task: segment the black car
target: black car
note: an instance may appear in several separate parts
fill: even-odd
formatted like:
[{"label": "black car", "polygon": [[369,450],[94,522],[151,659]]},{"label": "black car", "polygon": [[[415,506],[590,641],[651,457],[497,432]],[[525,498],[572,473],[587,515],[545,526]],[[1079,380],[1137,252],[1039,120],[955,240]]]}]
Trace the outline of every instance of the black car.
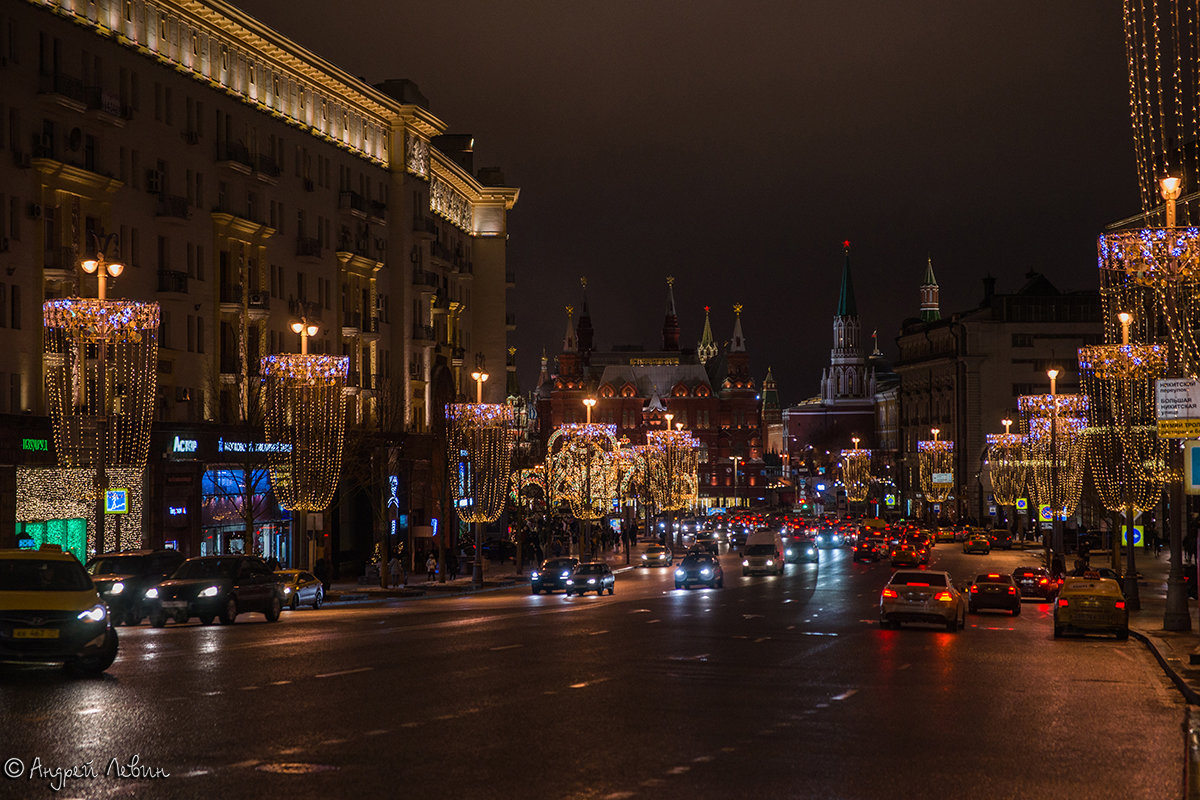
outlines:
[{"label": "black car", "polygon": [[803,537],[793,537],[786,540],[784,555],[785,563],[819,563],[819,552],[815,545],[810,539]]},{"label": "black car", "polygon": [[873,562],[881,560],[889,556],[889,548],[886,540],[877,538],[866,538],[859,541],[856,545],[853,551],[853,562],[871,561]]},{"label": "black car", "polygon": [[694,553],[686,556],[681,562],[675,572],[675,588],[680,589],[699,584],[714,588],[723,588],[723,571],[719,560],[715,555],[706,553]]},{"label": "black car", "polygon": [[152,626],[163,627],[169,618],[180,623],[197,616],[202,624],[209,625],[218,617],[222,624],[232,624],[239,614],[247,612],[262,612],[269,623],[278,620],[284,603],[283,584],[262,558],[242,555],[194,557],[184,562],[171,577],[146,591],[143,602]]},{"label": "black car", "polygon": [[615,576],[607,563],[603,562],[581,562],[575,566],[565,583],[565,592],[568,597],[574,594],[582,595],[590,591],[596,591],[598,596],[606,591],[612,596],[615,586]]},{"label": "black car", "polygon": [[996,573],[979,574],[970,586],[968,594],[968,613],[976,613],[982,609],[994,609],[1009,610],[1015,616],[1021,614],[1021,598],[1020,591],[1011,575]]},{"label": "black car", "polygon": [[539,567],[531,572],[531,590],[534,595],[543,592],[551,593],[558,589],[565,589],[566,582],[575,566],[579,564],[578,559],[571,557],[559,557],[545,560]]},{"label": "black car", "polygon": [[989,533],[989,538],[992,549],[1007,549],[1011,550],[1013,547],[1013,537],[1010,531],[1003,529],[996,529]]},{"label": "black car", "polygon": [[1046,600],[1052,599],[1059,591],[1060,583],[1052,577],[1049,571],[1043,567],[1037,566],[1017,567],[1012,574],[1013,579],[1019,590],[1022,597],[1034,597]]},{"label": "black car", "polygon": [[718,545],[715,541],[709,540],[698,540],[689,547],[687,554],[706,554],[719,555]]},{"label": "black car", "polygon": [[116,552],[99,555],[88,561],[86,567],[98,592],[108,607],[114,624],[137,625],[145,617],[144,598],[146,590],[172,575],[185,559],[178,551],[168,549],[164,550],[136,550]]}]

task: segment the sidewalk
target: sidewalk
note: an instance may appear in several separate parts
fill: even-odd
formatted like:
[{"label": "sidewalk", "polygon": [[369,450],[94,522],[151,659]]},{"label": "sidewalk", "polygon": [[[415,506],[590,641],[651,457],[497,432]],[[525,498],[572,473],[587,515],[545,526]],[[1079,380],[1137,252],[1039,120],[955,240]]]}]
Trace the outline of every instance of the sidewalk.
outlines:
[{"label": "sidewalk", "polygon": [[[469,564],[464,564],[457,580],[427,582],[425,572],[409,573],[407,586],[395,588],[384,588],[375,584],[361,585],[355,580],[338,580],[331,582],[326,601],[331,603],[391,598],[413,598],[427,596],[441,596],[502,589],[529,583],[529,572],[537,566],[528,562],[520,572],[512,562],[502,563],[485,559],[483,567],[484,580],[482,589],[475,589]],[[636,567],[640,560],[640,554],[647,543],[640,543],[634,547],[628,566],[623,551],[619,554],[608,551],[601,556],[616,573]]]},{"label": "sidewalk", "polygon": [[[1187,599],[1192,630],[1183,632],[1163,630],[1163,618],[1166,602],[1166,587],[1170,566],[1169,552],[1165,547],[1157,559],[1139,547],[1136,555],[1138,571],[1141,577],[1138,583],[1141,609],[1130,613],[1129,625],[1131,635],[1146,644],[1167,674],[1180,690],[1189,704],[1200,705],[1200,621],[1195,600]],[[1197,653],[1196,664],[1192,663],[1192,653]]]}]

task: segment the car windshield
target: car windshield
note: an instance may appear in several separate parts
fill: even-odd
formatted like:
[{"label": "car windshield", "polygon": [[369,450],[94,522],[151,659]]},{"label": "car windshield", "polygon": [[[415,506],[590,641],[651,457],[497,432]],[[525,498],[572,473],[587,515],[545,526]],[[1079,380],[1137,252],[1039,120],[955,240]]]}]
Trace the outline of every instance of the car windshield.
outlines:
[{"label": "car windshield", "polygon": [[205,558],[188,560],[177,569],[172,578],[179,579],[206,579],[232,578],[236,575],[239,562],[238,558]]},{"label": "car windshield", "polygon": [[145,563],[145,556],[115,556],[111,557],[98,557],[88,563],[87,570],[91,575],[114,574],[136,575],[142,573]]},{"label": "car windshield", "polygon": [[1030,567],[1028,568],[1017,568],[1013,573],[1014,577],[1020,578],[1022,577],[1047,575],[1048,573],[1044,568],[1034,568]]},{"label": "car windshield", "polygon": [[23,559],[0,559],[0,590],[13,591],[83,591],[93,588],[90,579],[79,562],[54,559]]},{"label": "car windshield", "polygon": [[605,565],[597,564],[581,564],[575,569],[575,574],[582,575],[602,574]]},{"label": "car windshield", "polygon": [[274,572],[280,579],[286,582],[296,582],[299,578],[299,573],[294,571],[279,570]]},{"label": "car windshield", "polygon": [[948,584],[944,574],[920,572],[904,572],[895,574],[890,582],[895,585],[944,587]]},{"label": "car windshield", "polygon": [[554,559],[543,562],[542,569],[548,571],[562,569],[571,569],[575,563],[573,559]]},{"label": "car windshield", "polygon": [[776,552],[774,544],[753,544],[745,546],[745,554],[749,556],[763,556],[772,555]]},{"label": "car windshield", "polygon": [[1009,583],[1010,579],[1008,575],[990,574],[981,574],[983,575],[978,575],[975,581],[977,583]]},{"label": "car windshield", "polygon": [[715,560],[710,557],[708,557],[697,555],[688,555],[681,563],[681,567],[700,566],[711,566]]}]

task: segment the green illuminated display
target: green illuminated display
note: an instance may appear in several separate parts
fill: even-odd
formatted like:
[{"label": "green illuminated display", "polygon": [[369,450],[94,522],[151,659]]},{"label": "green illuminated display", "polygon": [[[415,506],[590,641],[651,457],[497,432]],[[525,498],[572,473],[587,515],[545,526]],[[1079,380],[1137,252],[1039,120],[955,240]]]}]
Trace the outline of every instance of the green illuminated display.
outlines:
[{"label": "green illuminated display", "polygon": [[32,539],[35,549],[44,544],[59,545],[63,550],[72,554],[82,563],[86,563],[87,521],[82,518],[73,518],[31,522],[16,522],[17,539]]}]

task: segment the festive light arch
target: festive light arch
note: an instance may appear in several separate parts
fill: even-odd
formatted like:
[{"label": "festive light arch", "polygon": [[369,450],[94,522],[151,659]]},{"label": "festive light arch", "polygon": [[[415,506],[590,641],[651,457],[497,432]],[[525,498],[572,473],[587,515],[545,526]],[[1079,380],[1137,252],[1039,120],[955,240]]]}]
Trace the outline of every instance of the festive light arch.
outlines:
[{"label": "festive light arch", "polygon": [[494,522],[502,514],[510,476],[509,472],[516,435],[513,407],[501,404],[465,403],[448,405],[446,409],[447,429],[447,461],[450,471],[450,483],[459,518],[468,523]]},{"label": "festive light arch", "polygon": [[599,423],[569,423],[558,426],[547,442],[547,482],[554,502],[567,501],[574,517],[583,520],[596,520],[607,514],[617,494],[617,473],[614,454],[619,448],[615,425]]},{"label": "festive light arch", "polygon": [[950,440],[934,440],[918,441],[918,454],[922,492],[929,502],[940,503],[948,500],[954,489],[954,482],[935,481],[935,477],[947,474],[954,476],[954,442]]},{"label": "festive light arch", "polygon": [[872,450],[855,448],[841,451],[843,483],[845,487],[847,499],[852,502],[864,502],[868,497],[872,479],[871,472],[871,464]]}]

